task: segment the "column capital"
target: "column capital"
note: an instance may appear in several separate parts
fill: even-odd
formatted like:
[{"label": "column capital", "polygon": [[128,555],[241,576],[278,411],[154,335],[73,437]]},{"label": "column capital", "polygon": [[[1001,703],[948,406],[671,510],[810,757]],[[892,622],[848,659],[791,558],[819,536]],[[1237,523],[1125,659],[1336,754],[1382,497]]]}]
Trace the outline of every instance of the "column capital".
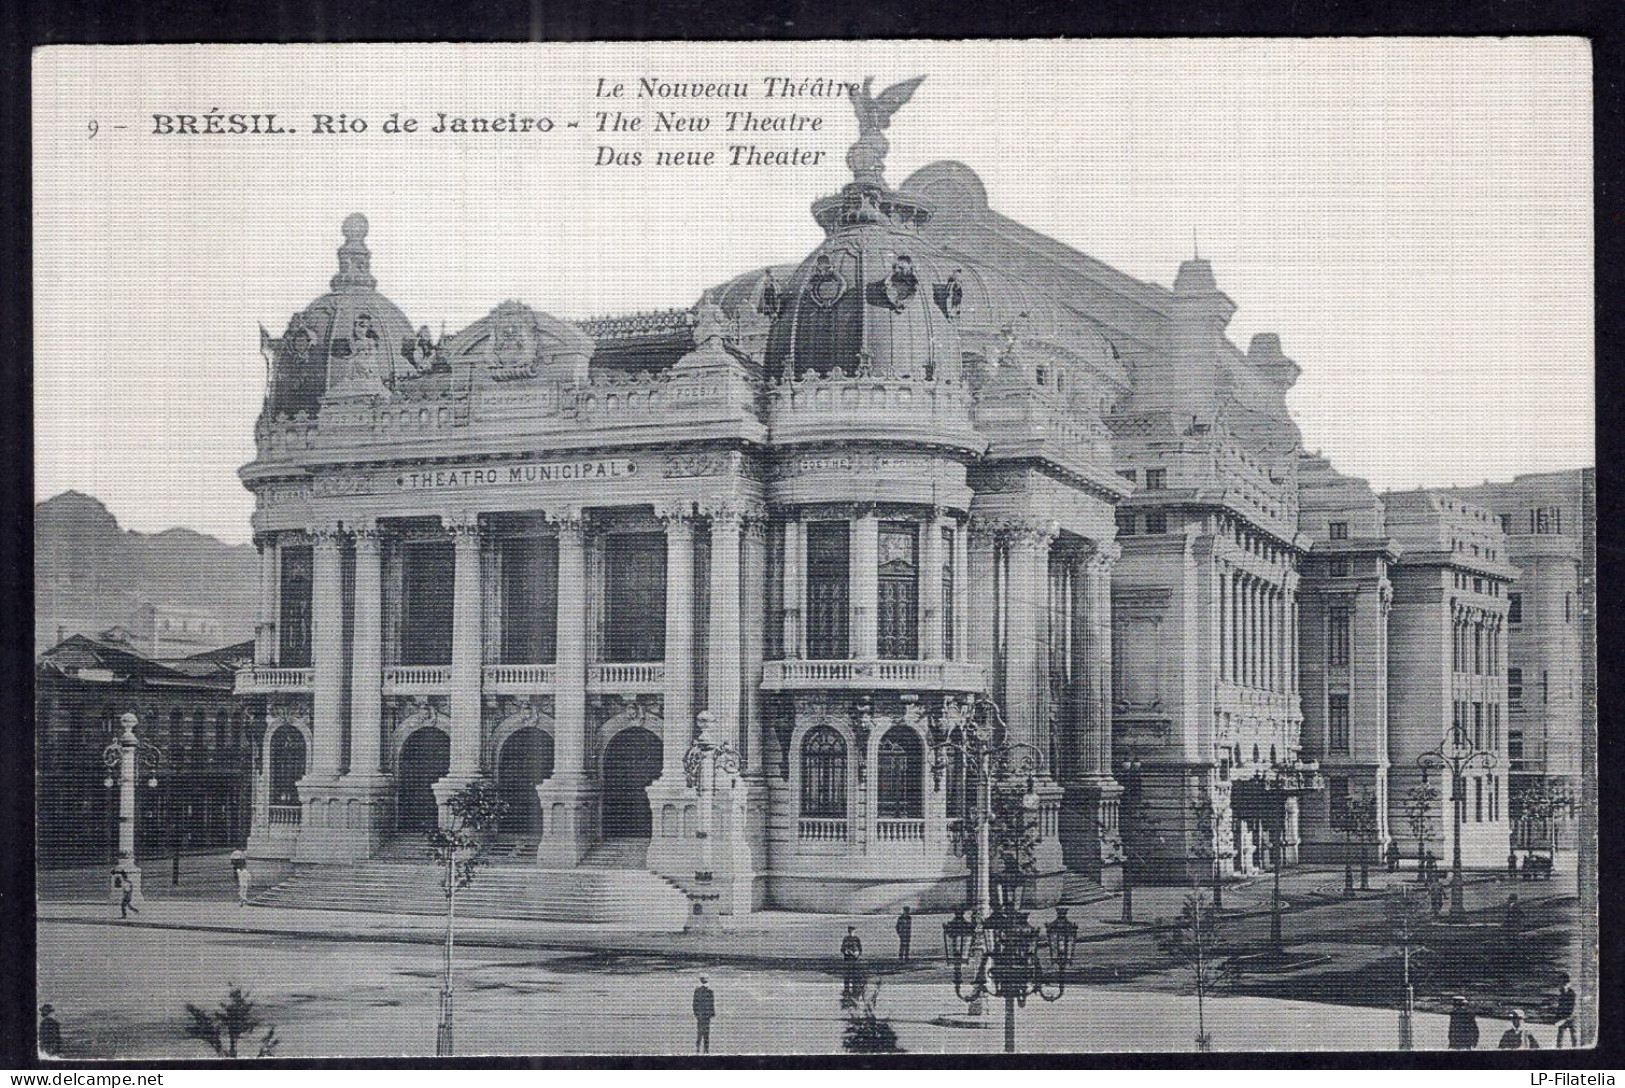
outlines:
[{"label": "column capital", "polygon": [[654,513],[669,535],[692,531],[699,516],[692,501],[676,501],[668,503],[657,503],[654,507]]},{"label": "column capital", "polygon": [[353,535],[358,548],[365,546],[374,549],[379,545],[381,531],[377,518],[365,517],[351,520],[347,519],[344,523],[345,529]]},{"label": "column capital", "polygon": [[1042,550],[1052,544],[1059,535],[1059,524],[1052,519],[1016,517],[979,518],[984,531],[994,534],[1012,546]]},{"label": "column capital", "polygon": [[585,535],[586,527],[586,516],[584,508],[577,506],[564,506],[544,509],[542,515],[546,521],[554,525],[560,536],[571,536],[578,540]]},{"label": "column capital", "polygon": [[478,540],[481,532],[481,523],[477,512],[458,511],[441,513],[440,518],[443,529],[455,538],[470,537]]},{"label": "column capital", "polygon": [[1086,565],[1098,572],[1109,574],[1116,561],[1121,558],[1122,548],[1120,544],[1114,541],[1096,541],[1092,550],[1085,560]]},{"label": "column capital", "polygon": [[313,547],[324,550],[338,548],[342,542],[345,533],[342,525],[337,522],[325,522],[307,526],[306,533]]}]

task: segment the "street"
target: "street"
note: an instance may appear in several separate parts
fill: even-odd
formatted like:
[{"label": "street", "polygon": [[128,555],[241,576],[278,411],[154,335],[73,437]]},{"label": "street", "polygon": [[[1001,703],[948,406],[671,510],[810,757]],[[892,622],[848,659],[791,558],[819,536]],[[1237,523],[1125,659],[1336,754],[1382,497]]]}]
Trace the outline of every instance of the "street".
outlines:
[{"label": "street", "polygon": [[[714,1053],[836,1053],[844,1021],[832,942],[848,920],[859,927],[880,993],[877,1009],[912,1053],[998,1053],[1003,1009],[994,1002],[980,1022],[968,1020],[941,957],[940,916],[921,916],[915,932],[915,963],[896,965],[890,918],[765,914],[750,929],[704,937],[470,921],[457,955],[456,1050],[462,1055],[687,1054],[693,1049],[689,998],[702,972],[717,994]],[[227,902],[152,901],[136,924],[120,924],[101,902],[44,903],[39,931],[40,996],[56,1005],[70,1056],[207,1056],[207,1049],[184,1034],[184,1004],[213,1007],[233,984],[246,989],[279,1039],[278,1056],[432,1054],[441,955],[435,919],[235,907]],[[1295,970],[1233,974],[1205,1004],[1215,1050],[1393,1048],[1399,979],[1379,890],[1342,900],[1340,870],[1292,873],[1284,942],[1305,961]],[[1057,1003],[1031,999],[1017,1014],[1018,1049],[1026,1052],[1190,1049],[1197,1016],[1187,971],[1160,950],[1154,933],[1117,923],[1118,899],[1070,907],[1083,932],[1067,991]],[[1513,1003],[1525,1007],[1549,1046],[1548,1008],[1556,972],[1572,959],[1573,880],[1516,887],[1527,904],[1526,929],[1509,942],[1497,913],[1510,885],[1482,877],[1467,889],[1478,924],[1431,927],[1415,968],[1418,1048],[1442,1047],[1447,996],[1468,993],[1490,1046]],[[1267,945],[1269,884],[1227,888],[1221,935],[1227,954],[1258,951]],[[1172,915],[1183,889],[1139,889],[1136,898],[1140,918]]]}]

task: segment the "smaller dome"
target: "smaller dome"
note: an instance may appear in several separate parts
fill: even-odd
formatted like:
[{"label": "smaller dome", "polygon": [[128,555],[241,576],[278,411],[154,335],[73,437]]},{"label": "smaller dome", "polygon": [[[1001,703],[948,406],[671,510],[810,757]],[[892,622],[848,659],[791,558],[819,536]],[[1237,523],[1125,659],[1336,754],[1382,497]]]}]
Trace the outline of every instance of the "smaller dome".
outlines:
[{"label": "smaller dome", "polygon": [[344,240],[338,250],[339,268],[330,282],[330,290],[293,317],[281,338],[267,343],[273,359],[271,406],[273,414],[316,411],[325,395],[388,395],[398,379],[416,373],[404,350],[418,340],[409,320],[395,304],[376,291],[376,281],[370,271],[370,252],[365,243],[369,222],[358,212],[345,218],[341,230]]}]

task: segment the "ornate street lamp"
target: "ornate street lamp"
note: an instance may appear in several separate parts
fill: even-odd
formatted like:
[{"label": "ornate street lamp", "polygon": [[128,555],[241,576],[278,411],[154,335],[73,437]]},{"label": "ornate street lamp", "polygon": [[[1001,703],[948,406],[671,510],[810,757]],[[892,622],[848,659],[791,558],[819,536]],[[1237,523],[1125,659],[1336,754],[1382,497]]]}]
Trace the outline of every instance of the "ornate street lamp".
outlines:
[{"label": "ornate street lamp", "polygon": [[[1005,999],[1004,1052],[1015,1053],[1015,1009],[1025,1005],[1027,998],[1036,995],[1047,1001],[1057,1001],[1065,991],[1065,970],[1071,963],[1076,943],[1077,925],[1069,920],[1065,907],[1057,908],[1056,919],[1042,929],[1028,923],[1028,914],[1017,906],[1025,882],[1017,871],[1014,879],[1000,879],[1001,897],[999,905],[984,927],[986,947],[978,947],[971,938],[974,927],[959,910],[944,927],[944,946],[952,966],[955,993],[962,1001],[973,1002],[990,995]],[[966,968],[974,966],[967,979]]]},{"label": "ornate street lamp", "polygon": [[1429,771],[1436,768],[1449,771],[1452,807],[1453,849],[1451,899],[1451,916],[1459,921],[1465,915],[1461,837],[1465,803],[1464,775],[1466,771],[1477,765],[1489,770],[1497,765],[1494,753],[1477,747],[1461,723],[1454,723],[1447,738],[1441,741],[1440,746],[1417,757],[1417,763],[1423,773],[1423,786],[1427,785]]},{"label": "ornate street lamp", "polygon": [[128,886],[132,893],[132,902],[139,905],[141,901],[141,875],[135,854],[137,803],[137,781],[141,774],[146,773],[148,788],[157,788],[159,771],[166,757],[162,749],[137,737],[135,730],[139,720],[134,713],[126,712],[120,719],[122,730],[120,737],[103,748],[102,759],[108,772],[103,785],[111,789],[116,782],[113,773],[116,768],[119,793],[118,822],[118,853],[111,876],[110,895],[115,902],[122,898],[123,889]]}]

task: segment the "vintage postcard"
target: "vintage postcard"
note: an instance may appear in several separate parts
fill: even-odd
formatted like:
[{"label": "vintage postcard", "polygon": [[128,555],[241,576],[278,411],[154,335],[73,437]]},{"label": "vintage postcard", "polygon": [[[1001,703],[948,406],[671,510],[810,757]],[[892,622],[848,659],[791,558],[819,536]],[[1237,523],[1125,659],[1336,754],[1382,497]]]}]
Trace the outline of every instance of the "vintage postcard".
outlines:
[{"label": "vintage postcard", "polygon": [[1582,39],[50,47],[34,55],[38,1043],[48,1058],[948,1054],[1585,1048],[1597,1038],[1596,650],[1591,54]]}]

